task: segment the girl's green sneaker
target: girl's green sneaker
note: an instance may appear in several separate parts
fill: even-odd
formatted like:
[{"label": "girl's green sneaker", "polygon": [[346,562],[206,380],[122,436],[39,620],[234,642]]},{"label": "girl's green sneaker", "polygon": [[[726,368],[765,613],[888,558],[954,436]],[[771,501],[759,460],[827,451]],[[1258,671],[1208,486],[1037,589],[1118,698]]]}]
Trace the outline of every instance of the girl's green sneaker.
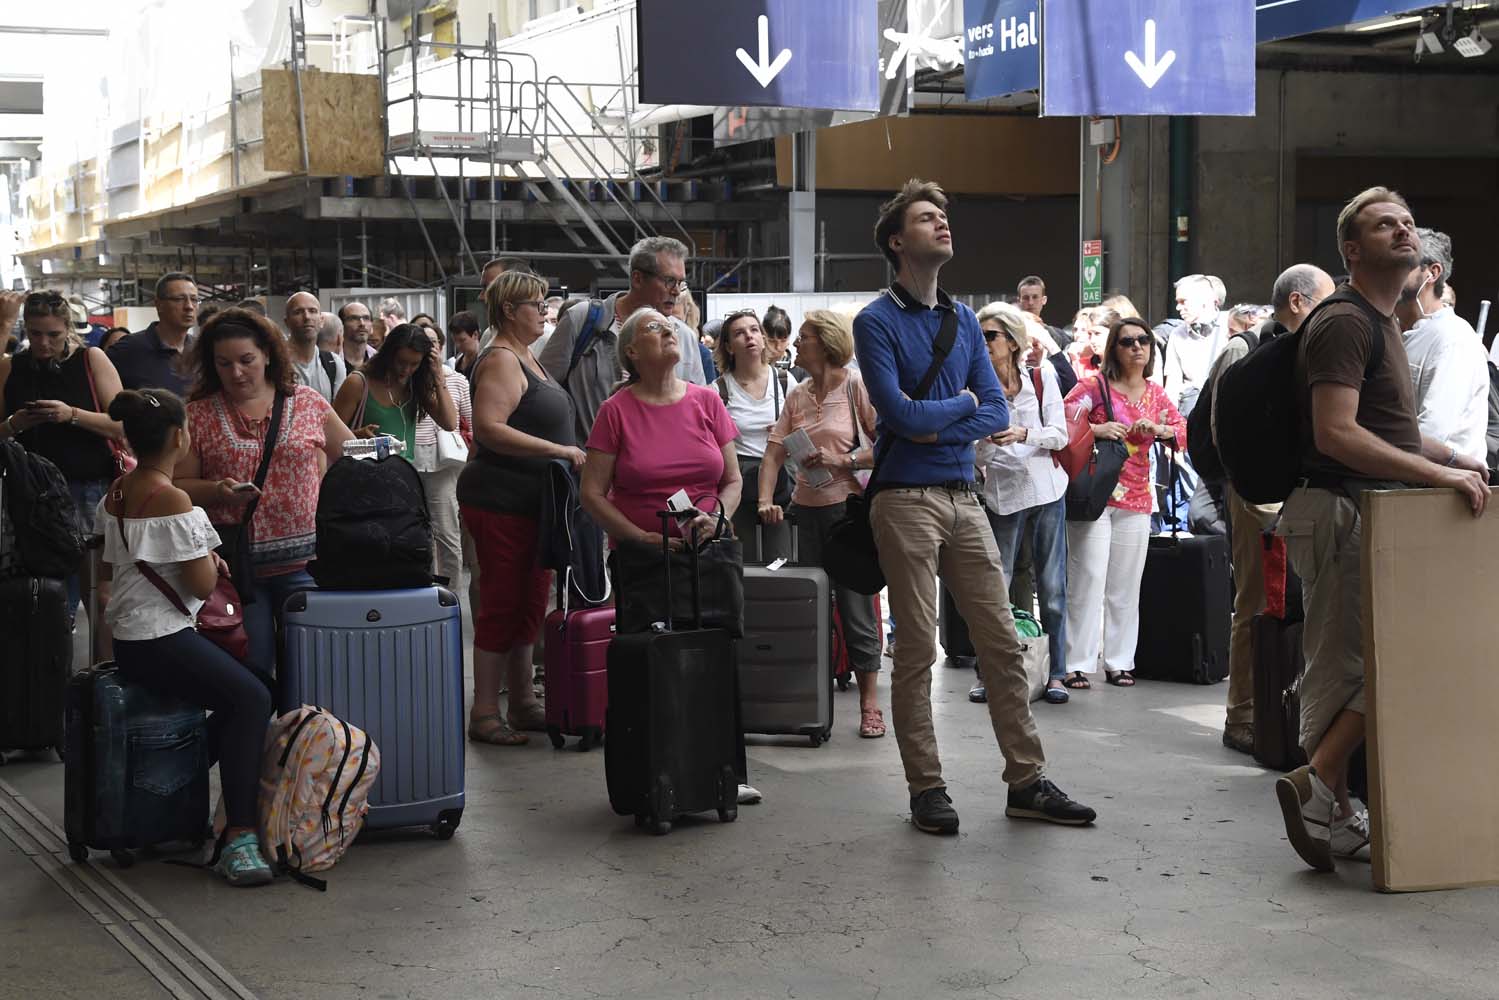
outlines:
[{"label": "girl's green sneaker", "polygon": [[223,849],[218,862],[214,866],[214,870],[223,876],[231,886],[244,887],[265,885],[272,881],[273,873],[262,856],[257,835],[252,832],[243,832],[230,839]]}]

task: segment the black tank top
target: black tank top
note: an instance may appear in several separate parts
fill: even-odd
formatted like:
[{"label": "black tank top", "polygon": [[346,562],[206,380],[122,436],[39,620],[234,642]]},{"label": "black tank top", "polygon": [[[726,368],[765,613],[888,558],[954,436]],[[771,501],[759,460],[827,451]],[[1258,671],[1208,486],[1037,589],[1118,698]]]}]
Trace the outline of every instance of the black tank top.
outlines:
[{"label": "black tank top", "polygon": [[[3,389],[6,415],[17,413],[28,401],[58,400],[83,412],[96,412],[87,369],[87,348],[77,348],[57,366],[39,362],[24,352],[13,358],[11,371]],[[115,472],[112,454],[104,438],[84,428],[66,423],[48,423],[36,426],[18,435],[18,441],[29,450],[51,460],[69,481],[111,480]]]},{"label": "black tank top", "polygon": [[[538,456],[499,455],[476,441],[476,454],[460,474],[456,494],[460,503],[494,512],[539,517],[548,459]],[[571,396],[554,381],[540,378],[523,361],[521,366],[527,380],[527,388],[507,422],[513,429],[550,442],[571,446],[575,444],[573,401]],[[474,371],[476,375],[489,350],[475,362]]]}]

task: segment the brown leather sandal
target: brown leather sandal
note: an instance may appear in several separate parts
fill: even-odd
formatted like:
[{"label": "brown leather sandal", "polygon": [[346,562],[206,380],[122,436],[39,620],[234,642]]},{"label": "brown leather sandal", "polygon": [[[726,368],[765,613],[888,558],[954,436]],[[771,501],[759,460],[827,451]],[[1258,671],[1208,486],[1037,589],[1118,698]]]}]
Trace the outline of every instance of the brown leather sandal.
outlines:
[{"label": "brown leather sandal", "polygon": [[470,741],[499,746],[518,746],[528,744],[529,738],[525,733],[516,731],[503,718],[497,712],[472,718],[467,734]]},{"label": "brown leather sandal", "polygon": [[546,718],[544,705],[536,700],[520,707],[520,711],[512,709],[507,713],[507,720],[510,726],[517,730],[525,732],[546,732]]}]

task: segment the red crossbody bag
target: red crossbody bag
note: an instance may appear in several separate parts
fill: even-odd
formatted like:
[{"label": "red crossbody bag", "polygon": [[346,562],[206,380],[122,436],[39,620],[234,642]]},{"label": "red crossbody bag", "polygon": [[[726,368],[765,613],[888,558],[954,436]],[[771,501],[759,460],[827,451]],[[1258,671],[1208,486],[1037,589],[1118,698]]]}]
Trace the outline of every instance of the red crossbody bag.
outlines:
[{"label": "red crossbody bag", "polygon": [[[221,563],[215,587],[198,612],[195,627],[198,633],[242,663],[248,658],[249,642],[244,626],[240,597],[231,578]],[[191,618],[191,614],[180,594],[146,562],[138,560],[134,563],[138,571],[161,592],[178,611]],[[117,505],[116,516],[122,542],[128,553],[129,547],[125,532],[123,509],[125,503],[118,479],[111,488],[111,497]],[[148,496],[141,506],[142,510],[167,484],[162,484]]]}]

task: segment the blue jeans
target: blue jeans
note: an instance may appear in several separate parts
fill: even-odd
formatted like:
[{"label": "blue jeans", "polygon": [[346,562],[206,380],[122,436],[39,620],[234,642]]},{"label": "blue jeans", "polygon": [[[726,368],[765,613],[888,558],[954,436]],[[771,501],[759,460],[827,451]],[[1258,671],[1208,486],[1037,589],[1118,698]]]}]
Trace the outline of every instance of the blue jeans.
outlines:
[{"label": "blue jeans", "polygon": [[[75,524],[85,538],[97,533],[95,522],[98,504],[103,499],[111,484],[111,480],[75,480],[69,479],[67,485],[76,510]],[[68,609],[70,619],[75,615],[82,596],[80,574],[76,572],[67,577]],[[91,629],[96,626],[91,622]],[[90,558],[86,552],[85,559]]]},{"label": "blue jeans", "polygon": [[989,514],[990,525],[1000,552],[1005,579],[1010,581],[1023,533],[1029,533],[1032,544],[1033,564],[1040,607],[1040,620],[1049,640],[1050,678],[1060,680],[1066,676],[1067,536],[1064,497],[1052,503],[1030,508],[1008,515]]},{"label": "blue jeans", "polygon": [[308,572],[304,569],[290,573],[256,578],[253,603],[244,604],[244,624],[249,640],[249,665],[267,676],[279,676],[278,664],[279,658],[278,634],[280,630],[283,605],[292,594],[299,591],[316,589],[316,585]]}]

